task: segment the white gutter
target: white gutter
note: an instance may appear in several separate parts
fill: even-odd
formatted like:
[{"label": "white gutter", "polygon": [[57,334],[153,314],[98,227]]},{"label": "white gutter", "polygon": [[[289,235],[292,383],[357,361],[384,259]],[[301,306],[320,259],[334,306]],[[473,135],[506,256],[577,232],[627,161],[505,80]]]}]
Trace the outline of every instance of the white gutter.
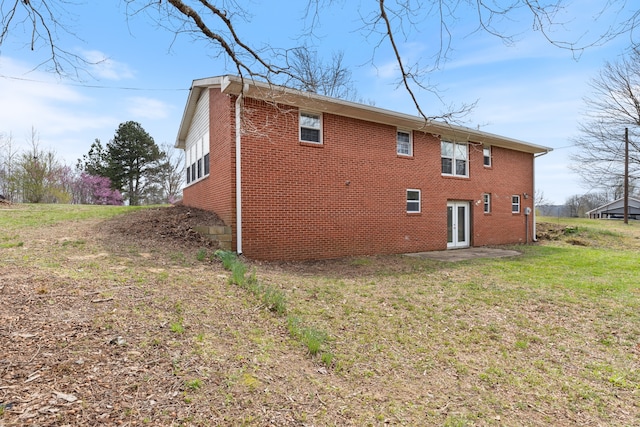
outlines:
[{"label": "white gutter", "polygon": [[242,246],[242,189],[241,156],[241,106],[243,97],[243,93],[241,92],[236,99],[235,106],[236,136],[235,142],[236,148],[236,215],[237,247],[236,251],[239,256],[243,253]]}]

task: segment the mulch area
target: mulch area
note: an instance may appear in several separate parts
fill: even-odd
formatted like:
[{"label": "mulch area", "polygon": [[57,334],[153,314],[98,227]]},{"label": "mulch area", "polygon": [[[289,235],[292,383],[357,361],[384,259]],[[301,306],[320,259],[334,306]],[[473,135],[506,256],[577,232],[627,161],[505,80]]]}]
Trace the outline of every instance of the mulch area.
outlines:
[{"label": "mulch area", "polygon": [[195,226],[215,226],[224,224],[215,213],[178,204],[170,207],[147,208],[110,219],[99,226],[102,231],[108,231],[109,239],[119,242],[121,238],[127,241],[135,241],[137,245],[149,248],[156,248],[160,247],[171,250],[190,250],[201,247],[210,248],[217,248],[217,243],[194,231]]}]

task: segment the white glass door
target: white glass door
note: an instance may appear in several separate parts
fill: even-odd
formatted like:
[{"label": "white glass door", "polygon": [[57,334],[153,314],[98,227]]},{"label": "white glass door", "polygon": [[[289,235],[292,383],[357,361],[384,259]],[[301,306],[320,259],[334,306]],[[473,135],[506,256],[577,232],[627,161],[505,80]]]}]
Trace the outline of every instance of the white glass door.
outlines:
[{"label": "white glass door", "polygon": [[469,247],[469,202],[447,202],[447,248],[454,248]]}]

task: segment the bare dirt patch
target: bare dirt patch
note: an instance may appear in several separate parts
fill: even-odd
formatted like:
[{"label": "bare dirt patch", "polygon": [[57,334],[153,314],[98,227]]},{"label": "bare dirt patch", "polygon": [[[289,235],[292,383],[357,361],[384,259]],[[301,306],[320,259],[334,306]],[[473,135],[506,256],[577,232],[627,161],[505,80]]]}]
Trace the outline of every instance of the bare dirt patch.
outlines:
[{"label": "bare dirt patch", "polygon": [[[40,230],[23,230],[20,235],[25,245],[1,251],[0,290],[3,299],[0,309],[0,418],[1,426],[114,425],[236,425],[260,420],[259,425],[298,425],[291,414],[323,410],[317,393],[324,387],[314,387],[308,378],[322,375],[300,349],[292,350],[286,330],[277,324],[240,290],[226,284],[226,273],[215,264],[196,262],[193,253],[203,247],[214,249],[216,245],[193,232],[192,226],[219,222],[213,214],[183,207],[144,210],[107,221],[66,222]],[[149,249],[151,256],[141,256]]]}]

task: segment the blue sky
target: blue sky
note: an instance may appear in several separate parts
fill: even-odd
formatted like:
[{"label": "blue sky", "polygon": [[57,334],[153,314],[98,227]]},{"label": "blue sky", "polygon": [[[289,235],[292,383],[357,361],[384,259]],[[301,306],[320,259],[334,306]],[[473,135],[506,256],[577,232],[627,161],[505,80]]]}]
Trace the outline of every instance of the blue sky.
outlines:
[{"label": "blue sky", "polygon": [[[101,1],[75,6],[62,21],[69,23],[76,38],[61,32],[61,42],[67,50],[90,59],[107,59],[80,80],[63,79],[37,66],[46,56],[46,51],[25,48],[25,35],[17,33],[0,47],[0,133],[11,134],[14,145],[26,147],[33,128],[38,132],[41,148],[53,149],[62,160],[71,165],[87,151],[96,137],[105,143],[112,138],[119,124],[129,120],[138,121],[154,138],[158,144],[174,144],[191,80],[234,72],[230,64],[207,44],[184,35],[177,37],[156,25],[143,12],[127,20],[122,2]],[[536,160],[537,185],[549,202],[563,203],[568,196],[587,192],[576,175],[568,169],[571,139],[576,133],[584,106],[582,99],[589,91],[588,81],[597,75],[606,60],[615,61],[629,43],[627,37],[584,51],[577,60],[571,52],[552,46],[538,33],[531,31],[531,22],[516,15],[499,28],[517,35],[515,43],[508,46],[499,39],[473,30],[473,14],[460,8],[459,18],[451,29],[454,37],[449,61],[429,78],[442,90],[445,106],[427,93],[417,92],[426,114],[438,114],[448,105],[478,101],[477,106],[462,125],[554,148],[553,152]],[[347,2],[342,0],[322,12],[314,43],[320,54],[329,57],[332,51],[343,50],[360,97],[372,101],[379,107],[416,114],[407,93],[395,86],[397,71],[391,51],[384,44],[372,53],[378,38],[363,31],[360,15],[366,15],[365,2]],[[295,47],[305,22],[302,8],[307,2],[285,1],[246,2],[252,14],[250,22],[239,23],[238,30],[251,44]],[[428,58],[437,47],[437,24],[424,18],[399,41],[400,50],[406,58]],[[555,35],[565,39],[578,37],[587,29],[600,31],[594,21],[597,1],[582,0],[558,18],[567,24]],[[597,22],[609,22],[606,16]]]}]

